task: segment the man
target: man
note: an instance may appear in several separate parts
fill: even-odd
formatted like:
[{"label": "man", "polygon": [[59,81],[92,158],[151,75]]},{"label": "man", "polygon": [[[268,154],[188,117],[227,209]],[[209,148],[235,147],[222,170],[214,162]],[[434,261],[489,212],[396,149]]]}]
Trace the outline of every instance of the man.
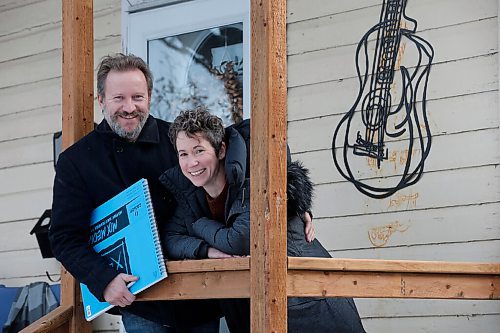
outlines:
[{"label": "man", "polygon": [[149,68],[143,60],[132,55],[117,54],[105,57],[100,63],[97,76],[98,101],[105,119],[93,131],[63,152],[58,159],[54,184],[52,215],[49,237],[54,255],[77,280],[87,285],[92,293],[97,297],[119,307],[124,325],[128,332],[218,332],[219,308],[211,301],[195,301],[133,302],[135,297],[127,287],[127,283],[134,281],[139,277],[118,273],[88,245],[89,223],[92,210],[140,179],[145,177],[149,183],[156,217],[161,227],[171,209],[168,197],[157,180],[161,173],[177,164],[177,156],[168,137],[169,124],[149,115],[149,110],[153,81]]}]

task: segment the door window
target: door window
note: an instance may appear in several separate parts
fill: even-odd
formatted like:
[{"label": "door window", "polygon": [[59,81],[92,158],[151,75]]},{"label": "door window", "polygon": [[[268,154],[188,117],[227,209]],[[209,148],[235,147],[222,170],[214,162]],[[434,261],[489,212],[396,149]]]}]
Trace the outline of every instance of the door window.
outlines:
[{"label": "door window", "polygon": [[127,51],[140,56],[148,62],[154,76],[154,86],[151,104],[151,115],[171,122],[183,110],[199,107],[204,107],[224,120],[225,125],[236,123],[249,116],[249,38],[248,5],[246,1],[224,0],[200,0],[129,14]]}]

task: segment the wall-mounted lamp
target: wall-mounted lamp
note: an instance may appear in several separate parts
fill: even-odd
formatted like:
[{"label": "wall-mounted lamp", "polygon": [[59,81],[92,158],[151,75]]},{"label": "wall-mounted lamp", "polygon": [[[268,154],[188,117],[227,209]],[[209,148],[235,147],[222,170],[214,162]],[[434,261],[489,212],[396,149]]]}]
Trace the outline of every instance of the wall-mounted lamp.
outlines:
[{"label": "wall-mounted lamp", "polygon": [[51,209],[46,209],[30,232],[30,235],[35,234],[43,258],[53,258],[54,256],[51,249],[48,237],[48,233],[50,224],[51,214]]},{"label": "wall-mounted lamp", "polygon": [[[51,249],[48,237],[48,233],[51,219],[51,209],[46,209],[33,228],[30,232],[31,235],[35,234],[41,253],[43,258],[53,258],[54,256]],[[54,169],[61,151],[62,143],[62,132],[60,131],[53,134],[53,157]]]}]

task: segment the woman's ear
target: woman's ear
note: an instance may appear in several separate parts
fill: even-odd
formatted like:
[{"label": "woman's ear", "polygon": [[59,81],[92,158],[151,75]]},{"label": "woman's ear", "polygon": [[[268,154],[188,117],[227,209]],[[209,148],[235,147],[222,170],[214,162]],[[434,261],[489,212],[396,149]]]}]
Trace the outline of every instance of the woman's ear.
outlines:
[{"label": "woman's ear", "polygon": [[225,142],[222,142],[219,152],[218,157],[219,161],[220,160],[224,159],[226,155],[226,147]]}]

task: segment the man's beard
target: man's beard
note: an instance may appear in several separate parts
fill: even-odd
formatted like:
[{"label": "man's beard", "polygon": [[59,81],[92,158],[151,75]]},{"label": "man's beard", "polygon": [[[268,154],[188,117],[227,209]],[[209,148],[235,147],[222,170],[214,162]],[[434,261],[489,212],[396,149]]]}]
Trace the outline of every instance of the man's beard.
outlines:
[{"label": "man's beard", "polygon": [[116,134],[122,138],[127,140],[133,142],[137,139],[141,132],[147,120],[147,116],[142,112],[136,112],[126,114],[129,116],[139,116],[139,123],[132,131],[128,131],[121,127],[118,121],[119,116],[125,114],[118,112],[111,116],[104,108],[103,113],[105,119],[111,128]]}]

